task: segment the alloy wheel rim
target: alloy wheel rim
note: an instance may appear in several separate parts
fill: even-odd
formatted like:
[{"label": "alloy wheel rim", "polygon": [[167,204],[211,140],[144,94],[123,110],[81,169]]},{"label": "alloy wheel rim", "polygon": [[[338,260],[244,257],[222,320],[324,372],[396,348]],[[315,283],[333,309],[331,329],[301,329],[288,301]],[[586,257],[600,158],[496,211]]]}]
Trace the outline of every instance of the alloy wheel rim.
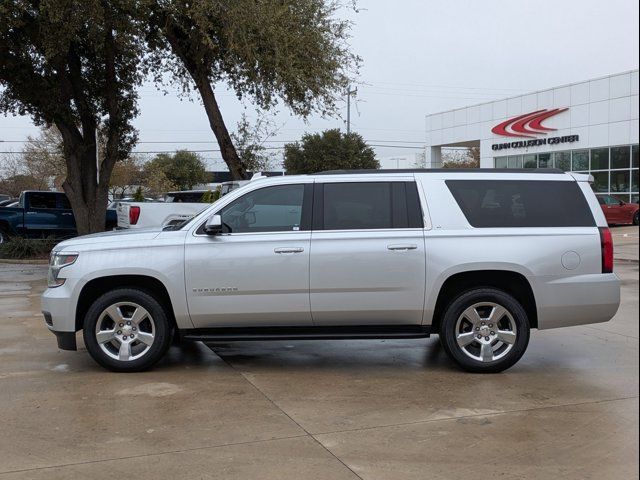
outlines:
[{"label": "alloy wheel rim", "polygon": [[517,328],[512,314],[503,306],[494,302],[478,302],[465,309],[458,318],[455,329],[456,343],[463,353],[474,360],[484,363],[494,362],[502,358],[510,352],[515,344],[517,337]]},{"label": "alloy wheel rim", "polygon": [[113,359],[126,362],[138,359],[145,355],[151,348],[155,340],[156,327],[153,318],[145,308],[134,302],[118,302],[107,307],[100,315],[96,324],[95,337],[99,347],[106,355]]}]

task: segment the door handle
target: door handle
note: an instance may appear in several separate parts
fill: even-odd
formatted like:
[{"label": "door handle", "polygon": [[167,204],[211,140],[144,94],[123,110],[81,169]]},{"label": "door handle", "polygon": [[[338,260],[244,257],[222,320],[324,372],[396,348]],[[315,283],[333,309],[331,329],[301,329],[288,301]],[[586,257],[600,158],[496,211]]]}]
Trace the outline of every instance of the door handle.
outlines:
[{"label": "door handle", "polygon": [[413,250],[417,249],[417,245],[413,244],[390,244],[392,245],[387,245],[387,249],[389,250],[396,251],[402,251]]},{"label": "door handle", "polygon": [[274,249],[274,253],[278,254],[295,253],[300,253],[304,251],[304,247],[279,247],[281,248],[276,248]]}]

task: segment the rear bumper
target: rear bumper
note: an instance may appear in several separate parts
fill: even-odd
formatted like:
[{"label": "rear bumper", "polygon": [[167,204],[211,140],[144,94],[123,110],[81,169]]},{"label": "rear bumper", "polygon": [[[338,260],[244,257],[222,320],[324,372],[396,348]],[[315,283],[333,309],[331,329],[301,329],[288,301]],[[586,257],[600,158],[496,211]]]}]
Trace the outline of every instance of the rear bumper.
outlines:
[{"label": "rear bumper", "polygon": [[546,329],[605,322],[609,321],[617,312],[620,302],[620,282],[615,274],[593,274],[568,277],[546,279],[546,281],[540,282],[535,290],[538,310],[538,329]]}]

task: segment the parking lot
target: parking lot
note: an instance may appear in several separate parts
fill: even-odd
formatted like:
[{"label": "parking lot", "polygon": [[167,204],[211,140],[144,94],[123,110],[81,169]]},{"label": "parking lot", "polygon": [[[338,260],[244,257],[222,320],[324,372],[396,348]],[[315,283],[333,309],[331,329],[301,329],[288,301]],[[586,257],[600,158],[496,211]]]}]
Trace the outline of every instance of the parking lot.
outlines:
[{"label": "parking lot", "polygon": [[461,372],[445,357],[436,336],[422,340],[245,342],[234,344],[191,344],[171,348],[170,355],[153,371],[137,374],[114,374],[99,368],[85,352],[58,351],[54,337],[46,329],[39,310],[39,296],[46,286],[44,265],[0,264],[0,479],[122,478],[327,479],[418,479],[483,478],[626,479],[638,476],[638,227],[613,228],[617,259],[616,272],[622,280],[622,305],[615,318],[606,324],[533,332],[527,353],[515,367],[499,375],[474,375]]}]

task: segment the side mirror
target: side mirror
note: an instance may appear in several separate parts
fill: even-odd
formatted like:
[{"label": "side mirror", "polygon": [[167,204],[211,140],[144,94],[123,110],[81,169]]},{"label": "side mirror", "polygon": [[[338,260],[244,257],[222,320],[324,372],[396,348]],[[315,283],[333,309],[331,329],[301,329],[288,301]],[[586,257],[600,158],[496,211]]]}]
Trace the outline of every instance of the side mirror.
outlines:
[{"label": "side mirror", "polygon": [[207,235],[217,235],[222,233],[222,220],[220,215],[214,215],[209,218],[205,224],[204,230]]}]

